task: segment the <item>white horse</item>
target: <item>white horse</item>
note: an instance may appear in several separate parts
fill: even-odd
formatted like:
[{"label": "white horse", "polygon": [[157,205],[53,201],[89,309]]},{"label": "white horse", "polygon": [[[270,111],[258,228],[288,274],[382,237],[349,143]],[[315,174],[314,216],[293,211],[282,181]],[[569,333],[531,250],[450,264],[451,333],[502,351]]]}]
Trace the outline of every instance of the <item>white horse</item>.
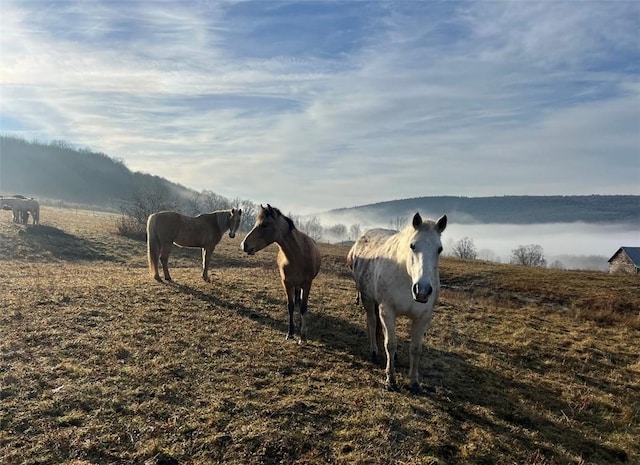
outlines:
[{"label": "white horse", "polygon": [[396,390],[395,361],[397,346],[395,330],[397,316],[405,316],[411,319],[410,364],[410,389],[417,394],[421,391],[418,374],[419,359],[422,349],[422,339],[431,322],[434,306],[439,296],[439,257],[442,250],[441,235],[447,224],[446,214],[436,221],[423,221],[420,215],[416,212],[410,225],[400,232],[381,229],[369,230],[359,237],[349,252],[346,260],[352,269],[358,293],[367,314],[367,327],[372,359],[378,361],[378,335],[383,333],[386,356],[386,387],[390,390]]},{"label": "white horse", "polygon": [[39,224],[39,216],[40,208],[39,204],[35,199],[18,196],[16,197],[4,197],[0,198],[0,208],[5,209],[11,209],[13,214],[13,222],[18,223],[27,224],[29,214],[30,212],[33,219],[33,224]]}]

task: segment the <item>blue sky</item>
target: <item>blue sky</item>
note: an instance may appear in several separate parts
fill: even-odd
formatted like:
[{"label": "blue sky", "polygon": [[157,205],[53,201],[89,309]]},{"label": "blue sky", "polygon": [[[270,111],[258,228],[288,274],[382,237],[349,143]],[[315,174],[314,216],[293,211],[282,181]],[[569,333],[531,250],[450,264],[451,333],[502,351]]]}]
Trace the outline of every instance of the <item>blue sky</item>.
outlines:
[{"label": "blue sky", "polygon": [[159,175],[192,188],[279,206],[285,211],[308,213],[401,198],[442,195],[640,194],[640,1],[369,1],[82,1],[0,1],[0,132],[43,141],[62,140],[124,160],[130,169]]}]

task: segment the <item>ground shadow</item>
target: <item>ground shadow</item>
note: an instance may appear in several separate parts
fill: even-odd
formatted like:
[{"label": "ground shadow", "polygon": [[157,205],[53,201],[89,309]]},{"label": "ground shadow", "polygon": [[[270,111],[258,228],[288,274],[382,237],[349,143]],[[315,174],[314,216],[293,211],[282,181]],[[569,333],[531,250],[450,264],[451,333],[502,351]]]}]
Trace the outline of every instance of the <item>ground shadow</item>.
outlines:
[{"label": "ground shadow", "polygon": [[107,255],[99,245],[86,239],[75,236],[55,227],[46,225],[34,225],[24,229],[23,237],[31,249],[30,253],[36,256],[43,255],[66,261],[111,261],[114,257]]},{"label": "ground shadow", "polygon": [[236,303],[231,304],[227,301],[219,298],[213,293],[206,293],[189,285],[177,283],[173,281],[165,282],[166,284],[171,286],[204,302],[216,307],[222,308],[237,313],[239,316],[244,317],[268,326],[279,331],[286,332],[288,327],[287,322],[283,319],[282,321],[273,318],[269,315],[258,311],[258,309],[251,308],[239,305]]},{"label": "ground shadow", "polygon": [[[606,445],[595,436],[588,437],[568,421],[550,419],[559,417],[559,412],[572,412],[572,407],[559,397],[558,393],[539,384],[533,384],[507,376],[490,369],[479,367],[469,362],[460,355],[427,347],[423,354],[427,365],[423,374],[436,389],[435,398],[443,409],[458,423],[471,422],[497,436],[509,437],[511,443],[519,444],[524,450],[541,451],[548,457],[563,463],[572,461],[572,457],[577,456],[590,463],[623,463],[628,460],[629,452]],[[554,452],[541,444],[553,444],[557,446]],[[591,424],[593,419],[580,418],[581,423]],[[558,450],[565,451],[563,455],[558,456]],[[491,412],[486,415],[477,412]]]},{"label": "ground shadow", "polygon": [[[455,444],[449,444],[435,451],[446,463],[454,463],[457,455],[462,452],[459,445],[465,443],[464,433],[465,425],[473,424],[496,437],[502,437],[501,443],[508,443],[521,450],[541,455],[550,463],[571,463],[577,456],[588,462],[606,464],[625,463],[633,453],[609,446],[597,437],[598,428],[591,436],[570,421],[563,421],[557,412],[572,412],[572,407],[550,388],[515,378],[490,368],[480,367],[458,354],[433,348],[425,344],[421,361],[421,373],[429,403],[414,400],[414,413],[426,421],[434,414],[425,407],[432,402],[449,417],[447,427],[461,436]],[[309,340],[320,342],[337,357],[341,357],[350,364],[359,361],[364,365],[368,364],[368,345],[363,313],[361,324],[310,308]],[[229,303],[215,295],[182,284],[170,283],[174,287],[211,305],[229,310],[239,315],[270,327],[284,334],[287,329],[286,307],[282,305],[283,318],[275,318],[255,308]],[[408,341],[398,338],[398,374],[406,379],[408,368]],[[398,424],[400,435],[420,435],[420,431],[412,431],[410,426]],[[476,341],[475,352],[491,354],[492,348]],[[516,366],[522,354],[513,353],[503,362]],[[578,419],[581,424],[591,424],[598,421],[587,413]],[[371,370],[379,370],[381,383],[384,375],[382,368],[371,363]],[[398,393],[388,393],[397,396],[413,396],[404,388]],[[495,463],[493,457],[480,458],[482,463]],[[544,374],[544,367],[537,368],[533,365],[532,370]]]}]

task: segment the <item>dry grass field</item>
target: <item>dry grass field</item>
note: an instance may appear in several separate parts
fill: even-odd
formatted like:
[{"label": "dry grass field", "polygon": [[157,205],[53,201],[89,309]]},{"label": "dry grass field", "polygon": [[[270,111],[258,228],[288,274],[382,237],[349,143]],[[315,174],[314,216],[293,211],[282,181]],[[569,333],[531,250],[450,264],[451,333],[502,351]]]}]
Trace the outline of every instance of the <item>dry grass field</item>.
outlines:
[{"label": "dry grass field", "polygon": [[[302,346],[284,339],[288,319],[275,261],[275,245],[250,258],[240,251],[241,234],[232,240],[225,236],[213,256],[212,284],[200,280],[199,251],[174,249],[171,256],[173,284],[157,283],[148,275],[144,244],[115,235],[116,217],[100,213],[44,207],[39,227],[11,225],[10,213],[0,211],[0,464],[440,464],[523,464],[527,465],[640,463],[640,282],[637,277],[610,276],[604,273],[545,270],[444,258],[441,265],[444,289],[425,343],[420,372],[427,394],[413,397],[405,387],[396,393],[383,390],[384,371],[368,361],[364,314],[354,304],[354,287],[345,264],[346,247],[322,245],[323,267],[310,296],[309,342]],[[399,383],[408,382],[407,325],[400,328]]]}]

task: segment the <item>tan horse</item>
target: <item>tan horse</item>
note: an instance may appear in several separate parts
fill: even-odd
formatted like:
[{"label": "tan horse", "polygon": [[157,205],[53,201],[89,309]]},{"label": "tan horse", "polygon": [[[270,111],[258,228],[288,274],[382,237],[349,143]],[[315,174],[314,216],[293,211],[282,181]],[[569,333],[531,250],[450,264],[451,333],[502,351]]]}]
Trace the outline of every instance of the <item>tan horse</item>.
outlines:
[{"label": "tan horse", "polygon": [[349,252],[347,261],[352,270],[358,295],[367,313],[367,327],[372,359],[378,361],[378,335],[383,333],[386,356],[386,385],[389,390],[397,389],[395,374],[395,360],[397,345],[395,333],[396,320],[397,316],[407,316],[411,321],[410,362],[410,389],[414,392],[420,392],[418,373],[419,360],[422,349],[422,339],[431,322],[434,307],[439,295],[439,257],[442,250],[441,235],[447,225],[447,216],[443,216],[437,221],[424,221],[417,212],[411,224],[400,232],[381,229],[369,230],[359,237]]},{"label": "tan horse", "polygon": [[173,244],[182,247],[196,247],[202,249],[202,277],[206,282],[210,281],[208,274],[210,257],[212,253],[224,234],[228,229],[230,238],[234,238],[241,221],[242,209],[232,209],[230,210],[223,210],[191,217],[176,212],[166,211],[154,213],[148,217],[147,228],[148,262],[150,272],[156,281],[161,281],[158,269],[158,258],[162,264],[165,280],[171,281],[168,266],[168,258]]},{"label": "tan horse", "polygon": [[267,205],[266,209],[262,205],[253,228],[244,239],[241,245],[243,251],[251,256],[274,242],[278,245],[279,251],[277,261],[283,286],[287,296],[287,305],[289,316],[288,339],[294,336],[294,308],[298,305],[301,317],[300,335],[302,343],[307,337],[306,316],[308,305],[309,294],[313,279],[317,276],[321,263],[321,258],[319,250],[314,240],[296,228],[292,220],[281,213],[279,209]]}]

